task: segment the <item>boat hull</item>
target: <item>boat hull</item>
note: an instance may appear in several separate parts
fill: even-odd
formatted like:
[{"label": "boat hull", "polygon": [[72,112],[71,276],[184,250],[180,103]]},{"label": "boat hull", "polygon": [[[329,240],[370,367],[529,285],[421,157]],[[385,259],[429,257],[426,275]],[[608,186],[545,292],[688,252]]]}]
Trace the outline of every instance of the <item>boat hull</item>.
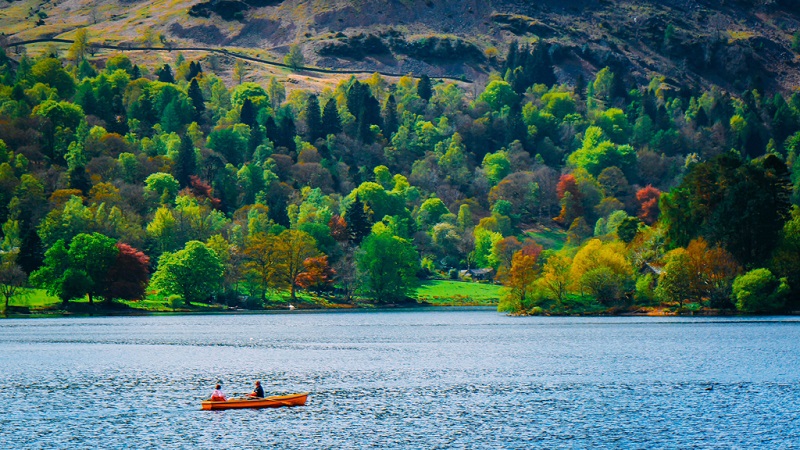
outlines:
[{"label": "boat hull", "polygon": [[309,392],[299,393],[287,395],[266,397],[262,399],[230,399],[226,401],[202,401],[202,410],[216,410],[272,408],[286,406],[301,406],[305,405]]}]

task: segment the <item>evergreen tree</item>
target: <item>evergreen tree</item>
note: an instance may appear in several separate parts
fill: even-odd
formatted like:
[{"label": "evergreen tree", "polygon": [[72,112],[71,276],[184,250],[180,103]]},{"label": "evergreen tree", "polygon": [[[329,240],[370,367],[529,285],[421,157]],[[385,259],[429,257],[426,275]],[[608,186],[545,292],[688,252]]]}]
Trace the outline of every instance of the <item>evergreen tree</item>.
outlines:
[{"label": "evergreen tree", "polygon": [[509,44],[509,48],[506,56],[505,61],[503,68],[503,73],[509,70],[512,70],[518,67],[518,56],[519,47],[517,42],[513,42]]},{"label": "evergreen tree", "polygon": [[86,59],[82,59],[78,67],[78,79],[89,78],[97,76],[97,72],[93,66]]},{"label": "evergreen tree", "polygon": [[174,166],[173,173],[181,188],[186,187],[190,185],[190,177],[196,174],[197,167],[196,164],[196,156],[194,144],[189,136],[184,134],[181,139],[178,155]]},{"label": "evergreen tree", "polygon": [[278,126],[273,116],[268,116],[265,123],[265,128],[266,136],[276,147],[280,145],[279,144],[280,135]]},{"label": "evergreen tree", "polygon": [[131,75],[131,79],[134,80],[141,78],[141,70],[138,65],[134,65],[132,69]]},{"label": "evergreen tree", "polygon": [[87,195],[92,187],[91,181],[84,165],[82,164],[78,164],[68,169],[69,183],[71,188],[80,190],[85,195]]},{"label": "evergreen tree", "polygon": [[296,135],[296,129],[294,121],[289,113],[285,112],[282,116],[279,129],[279,137],[277,145],[285,147],[291,151],[296,151],[296,145],[294,139]]},{"label": "evergreen tree", "polygon": [[425,102],[429,101],[432,96],[432,87],[430,78],[424,73],[420,78],[417,87],[417,92],[420,98],[422,98]]},{"label": "evergreen tree", "polygon": [[318,98],[315,94],[311,94],[309,97],[306,109],[306,123],[308,130],[308,137],[311,142],[316,141],[316,139],[324,136],[322,133],[324,132],[322,119],[319,105]]},{"label": "evergreen tree", "polygon": [[256,125],[256,117],[257,113],[255,107],[250,99],[246,98],[242,104],[240,112],[240,122],[249,126],[252,128]]},{"label": "evergreen tree", "polygon": [[156,73],[158,81],[168,83],[173,83],[175,82],[171,67],[167,64],[164,64],[161,69],[159,69]]},{"label": "evergreen tree", "polygon": [[248,152],[247,159],[249,160],[259,145],[263,144],[265,135],[263,127],[256,123],[251,130],[250,137],[248,143]]},{"label": "evergreen tree", "polygon": [[194,118],[196,122],[201,123],[202,114],[205,110],[205,104],[202,92],[196,79],[193,77],[189,86],[187,94],[190,99],[195,111]]},{"label": "evergreen tree", "polygon": [[364,99],[367,94],[368,87],[357,80],[355,80],[352,85],[348,88],[346,96],[348,110],[354,117],[358,118],[364,107]]},{"label": "evergreen tree", "polygon": [[325,103],[322,119],[322,127],[324,136],[331,134],[339,134],[342,130],[341,121],[335,99],[331,98]]},{"label": "evergreen tree", "polygon": [[202,69],[199,62],[196,62],[192,61],[189,65],[189,69],[186,75],[185,76],[186,81],[189,81],[193,79],[198,75],[202,73]]},{"label": "evergreen tree", "polygon": [[383,115],[384,119],[384,125],[383,130],[384,134],[388,139],[395,132],[398,130],[399,122],[397,115],[397,106],[395,98],[393,94],[390,94],[385,102]]},{"label": "evergreen tree", "polygon": [[357,245],[371,232],[372,224],[365,210],[365,206],[356,193],[354,201],[347,208],[345,214],[345,220],[347,224],[347,229],[350,241]]},{"label": "evergreen tree", "polygon": [[347,92],[347,106],[349,111],[357,120],[358,139],[368,143],[372,141],[371,125],[381,125],[381,116],[380,105],[377,100],[373,97],[368,86],[355,80]]}]

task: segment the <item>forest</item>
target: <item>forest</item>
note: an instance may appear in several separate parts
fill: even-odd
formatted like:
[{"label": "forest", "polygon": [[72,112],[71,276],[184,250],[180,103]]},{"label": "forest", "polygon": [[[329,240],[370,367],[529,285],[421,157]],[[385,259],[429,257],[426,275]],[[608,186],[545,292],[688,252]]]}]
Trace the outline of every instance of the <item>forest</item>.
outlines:
[{"label": "forest", "polygon": [[[296,301],[301,293],[346,303],[398,304],[410,301],[419,279],[458,279],[465,271],[487,269],[506,288],[499,309],[522,314],[604,313],[664,308],[678,312],[792,312],[800,306],[800,166],[800,93],[693,89],[656,74],[642,87],[608,68],[570,84],[558,84],[546,45],[514,42],[500,59],[503,68],[472,92],[462,83],[407,75],[392,82],[380,75],[350,79],[319,91],[295,88],[276,79],[247,79],[243,65],[227,84],[205,59],[190,60],[178,53],[171,64],[151,67],[137,65],[124,53],[92,58],[80,33],[71,47],[32,57],[0,53],[0,222],[2,226],[0,285],[6,306],[26,286],[41,288],[61,299],[65,309],[76,299],[107,303],[158,296],[174,306],[211,302],[256,309],[286,297]],[[564,239],[542,239],[548,233]]]}]

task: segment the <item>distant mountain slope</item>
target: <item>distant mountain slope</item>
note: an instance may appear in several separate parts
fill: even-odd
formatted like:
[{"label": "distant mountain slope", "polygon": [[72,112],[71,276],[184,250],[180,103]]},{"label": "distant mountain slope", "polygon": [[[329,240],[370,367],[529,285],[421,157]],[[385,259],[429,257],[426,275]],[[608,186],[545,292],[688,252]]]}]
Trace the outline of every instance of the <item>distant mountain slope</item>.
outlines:
[{"label": "distant mountain slope", "polygon": [[632,82],[645,83],[655,74],[695,86],[719,85],[736,93],[748,88],[788,91],[800,86],[800,64],[797,51],[791,49],[792,36],[800,31],[800,8],[791,5],[795,0],[742,0],[736,1],[662,0],[619,1],[605,0],[497,0],[493,1],[399,0],[219,0],[201,1],[159,0],[153,1],[121,0],[99,3],[86,0],[45,1],[24,0],[1,3],[0,27],[11,41],[41,37],[69,37],[76,27],[88,26],[94,39],[112,43],[134,43],[149,39],[155,47],[170,43],[266,50],[279,60],[293,42],[302,47],[307,63],[322,67],[373,70],[401,73],[459,76],[480,79],[501,68],[510,41],[546,43],[559,81],[573,82],[608,65]]}]

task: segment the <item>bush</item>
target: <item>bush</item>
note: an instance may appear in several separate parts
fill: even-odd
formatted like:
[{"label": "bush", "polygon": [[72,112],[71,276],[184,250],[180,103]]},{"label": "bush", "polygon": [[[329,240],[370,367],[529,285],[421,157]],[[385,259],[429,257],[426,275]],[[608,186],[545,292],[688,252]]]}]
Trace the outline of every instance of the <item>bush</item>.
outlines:
[{"label": "bush", "polygon": [[245,299],[244,303],[244,307],[247,309],[262,309],[264,306],[259,296],[249,296]]},{"label": "bush", "polygon": [[790,290],[786,278],[777,279],[770,270],[761,268],[753,270],[734,279],[732,299],[735,303],[737,309],[743,312],[753,313],[758,312],[772,312],[781,309],[784,305]]},{"label": "bush", "polygon": [[634,298],[636,303],[642,305],[651,305],[655,303],[656,295],[653,287],[654,285],[654,278],[652,274],[646,274],[639,277],[636,282]]},{"label": "bush", "polygon": [[796,32],[793,36],[792,38],[791,45],[792,50],[796,52],[800,53],[800,32]]},{"label": "bush", "polygon": [[167,303],[168,305],[173,311],[184,306],[185,303],[183,299],[180,295],[170,295],[167,299]]}]

